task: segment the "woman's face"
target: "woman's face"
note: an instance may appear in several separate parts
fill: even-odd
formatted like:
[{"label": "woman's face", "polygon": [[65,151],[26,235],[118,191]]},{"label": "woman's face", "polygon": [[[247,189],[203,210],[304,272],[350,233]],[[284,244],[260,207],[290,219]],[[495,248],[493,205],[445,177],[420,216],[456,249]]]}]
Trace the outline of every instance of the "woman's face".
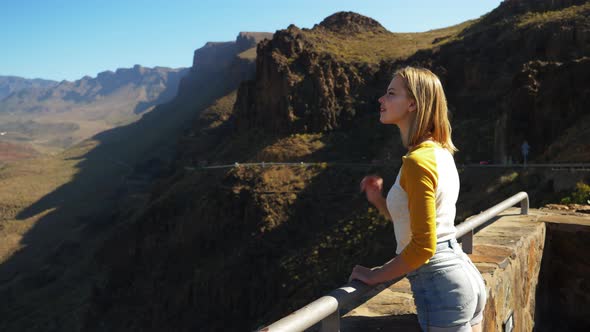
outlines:
[{"label": "woman's face", "polygon": [[402,78],[396,75],[392,80],[383,96],[381,96],[378,100],[380,104],[380,122],[384,124],[406,125],[410,119],[410,114],[415,108],[415,102],[407,96],[405,86]]}]

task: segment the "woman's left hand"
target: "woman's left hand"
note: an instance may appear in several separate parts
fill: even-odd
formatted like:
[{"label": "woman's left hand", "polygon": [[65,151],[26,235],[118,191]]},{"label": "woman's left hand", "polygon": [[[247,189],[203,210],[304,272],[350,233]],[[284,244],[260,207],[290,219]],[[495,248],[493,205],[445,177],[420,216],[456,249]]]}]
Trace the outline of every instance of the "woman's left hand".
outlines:
[{"label": "woman's left hand", "polygon": [[380,283],[376,278],[379,267],[371,269],[360,265],[356,265],[353,270],[349,277],[348,282],[350,282],[354,279],[360,280],[362,282],[370,286],[376,285]]}]

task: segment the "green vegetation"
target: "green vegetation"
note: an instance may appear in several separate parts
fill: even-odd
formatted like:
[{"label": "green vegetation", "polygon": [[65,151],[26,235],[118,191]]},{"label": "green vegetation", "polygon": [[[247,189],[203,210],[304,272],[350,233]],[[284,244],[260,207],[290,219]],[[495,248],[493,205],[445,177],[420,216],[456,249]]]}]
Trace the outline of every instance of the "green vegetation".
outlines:
[{"label": "green vegetation", "polygon": [[[51,193],[55,193],[59,188],[69,183],[73,182],[79,170],[80,164],[86,160],[82,156],[96,146],[96,142],[89,141],[75,147],[60,155],[43,157],[6,164],[0,170],[0,240],[0,263],[10,256],[14,251],[19,249],[22,236],[33,227],[42,218],[55,211],[56,207],[61,204],[58,199],[52,204],[48,204],[45,208],[41,208],[36,212],[23,217],[19,215]],[[54,227],[57,233],[59,227]],[[91,188],[86,188],[91,192]]]},{"label": "green vegetation", "polygon": [[590,185],[583,182],[578,182],[576,185],[576,190],[569,195],[561,199],[561,204],[590,204]]},{"label": "green vegetation", "polygon": [[314,134],[294,134],[285,138],[280,139],[276,142],[263,148],[257,155],[255,159],[259,161],[271,161],[275,162],[288,161],[305,161],[309,159],[308,156],[315,152],[320,150],[326,146],[326,139],[324,139],[325,134],[321,133]]},{"label": "green vegetation", "polygon": [[517,24],[519,28],[527,27],[535,25],[541,25],[550,22],[556,22],[576,19],[576,18],[590,15],[590,3],[586,3],[582,5],[573,6],[563,9],[551,11],[541,12],[529,12],[519,17]]},{"label": "green vegetation", "polygon": [[506,184],[514,182],[518,177],[520,175],[515,171],[511,173],[506,175],[501,176],[499,181],[501,185],[502,184]]}]

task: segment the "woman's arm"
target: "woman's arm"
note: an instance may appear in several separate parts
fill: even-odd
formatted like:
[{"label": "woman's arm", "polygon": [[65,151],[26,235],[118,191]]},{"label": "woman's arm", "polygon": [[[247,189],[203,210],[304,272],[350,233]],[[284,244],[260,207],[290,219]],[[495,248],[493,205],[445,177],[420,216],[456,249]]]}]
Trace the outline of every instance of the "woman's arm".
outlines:
[{"label": "woman's arm", "polygon": [[411,241],[399,255],[382,266],[370,269],[357,264],[348,280],[357,279],[371,285],[378,284],[404,275],[418,268],[429,260],[434,254],[436,250],[436,205],[435,201],[437,181],[436,167],[433,156],[419,161],[412,158],[404,158],[404,168],[400,178],[400,184],[408,196],[408,208],[410,216]]},{"label": "woman's arm", "polygon": [[359,265],[355,266],[349,278],[349,282],[354,279],[359,280],[366,284],[371,286],[392,280],[405,275],[413,270],[404,260],[402,256],[396,256],[382,266],[370,269]]},{"label": "woman's arm", "polygon": [[403,257],[405,262],[413,269],[416,269],[425,263],[435,254],[437,238],[436,227],[436,190],[438,179],[434,154],[428,150],[423,153],[424,155],[409,157],[403,157],[403,171],[400,177],[400,186],[406,191],[408,198],[408,206],[410,221],[411,238],[410,242],[403,250],[399,256]]},{"label": "woman's arm", "polygon": [[389,212],[387,207],[386,200],[382,194],[383,180],[381,177],[374,175],[370,175],[363,178],[360,184],[360,191],[366,193],[367,200],[377,208],[381,215],[383,215],[386,219],[391,220],[391,216]]},{"label": "woman's arm", "polygon": [[379,196],[381,197],[377,199],[373,202],[372,202],[376,208],[377,208],[381,215],[383,215],[386,219],[391,220],[392,220],[391,216],[387,207],[386,200],[383,196]]}]

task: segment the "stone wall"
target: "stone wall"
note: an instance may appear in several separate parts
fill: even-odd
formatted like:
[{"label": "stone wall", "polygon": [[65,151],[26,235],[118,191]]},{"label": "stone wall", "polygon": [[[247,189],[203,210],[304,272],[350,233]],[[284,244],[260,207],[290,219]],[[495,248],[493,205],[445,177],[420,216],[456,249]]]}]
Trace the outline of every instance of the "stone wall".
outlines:
[{"label": "stone wall", "polygon": [[590,258],[587,254],[590,250],[590,217],[580,217],[569,215],[565,216],[548,216],[542,219],[546,222],[547,232],[536,300],[537,305],[535,314],[536,322],[535,331],[539,332],[550,331],[590,331]]},{"label": "stone wall", "polygon": [[484,314],[483,331],[504,331],[504,324],[512,313],[513,331],[532,331],[535,320],[535,297],[545,240],[545,225],[537,221],[538,216],[532,215],[522,216],[517,214],[518,210],[512,209],[513,216],[509,213],[481,231],[475,238],[474,252],[470,257],[483,275],[488,291],[488,300]]}]

